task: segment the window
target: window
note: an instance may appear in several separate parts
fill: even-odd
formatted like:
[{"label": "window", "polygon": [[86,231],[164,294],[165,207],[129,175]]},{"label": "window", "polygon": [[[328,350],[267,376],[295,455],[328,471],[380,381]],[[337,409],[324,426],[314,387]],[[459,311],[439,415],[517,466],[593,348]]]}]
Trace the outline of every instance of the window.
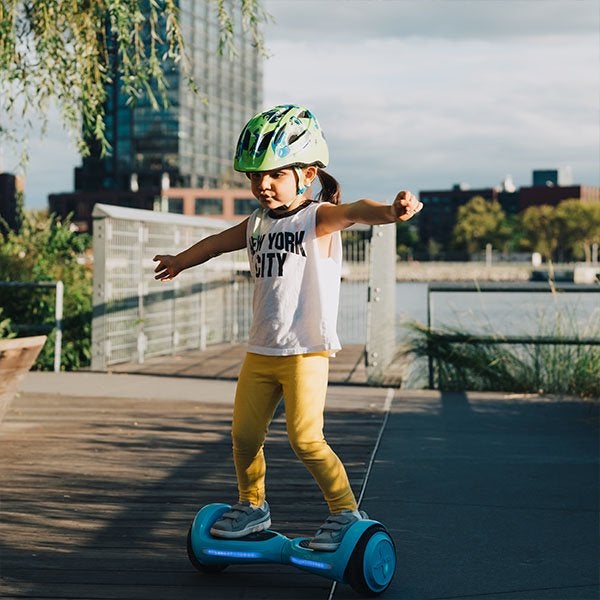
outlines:
[{"label": "window", "polygon": [[183,214],[183,198],[170,197],[168,200],[168,212],[170,213]]},{"label": "window", "polygon": [[195,214],[200,215],[223,215],[223,202],[222,198],[212,197],[214,198],[195,198]]},{"label": "window", "polygon": [[258,203],[255,199],[247,198],[234,198],[234,213],[237,215],[249,215],[258,207]]}]

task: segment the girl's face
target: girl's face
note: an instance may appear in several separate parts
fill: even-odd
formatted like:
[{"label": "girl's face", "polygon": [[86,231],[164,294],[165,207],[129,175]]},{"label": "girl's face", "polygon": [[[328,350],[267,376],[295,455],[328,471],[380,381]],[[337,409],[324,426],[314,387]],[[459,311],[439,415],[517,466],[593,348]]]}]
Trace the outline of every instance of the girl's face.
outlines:
[{"label": "girl's face", "polygon": [[[297,177],[293,168],[284,168],[270,171],[246,173],[251,183],[251,190],[253,194],[257,199],[262,207],[269,210],[293,210],[304,201],[304,195],[297,195],[298,185]],[[306,181],[311,181],[315,176],[311,173],[306,173],[310,167],[302,170]]]}]

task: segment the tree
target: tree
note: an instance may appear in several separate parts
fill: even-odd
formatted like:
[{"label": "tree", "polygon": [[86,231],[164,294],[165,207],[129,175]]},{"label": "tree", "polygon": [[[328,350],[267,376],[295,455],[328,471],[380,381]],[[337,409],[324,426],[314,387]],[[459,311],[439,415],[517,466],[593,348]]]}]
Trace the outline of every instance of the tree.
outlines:
[{"label": "tree", "polygon": [[4,308],[0,307],[0,339],[4,339],[14,337],[15,333],[11,329],[11,322],[9,318],[3,318],[3,309]]},{"label": "tree", "polygon": [[497,200],[489,201],[480,196],[475,196],[464,205],[458,208],[457,221],[452,236],[453,245],[460,249],[465,249],[471,254],[481,250],[489,243],[497,247],[503,245],[508,238],[508,232],[505,223],[505,214]]},{"label": "tree", "polygon": [[[65,286],[64,307],[62,364],[66,370],[75,370],[89,365],[91,354],[92,276],[91,265],[83,259],[91,248],[91,236],[76,233],[69,220],[62,221],[39,212],[26,211],[20,232],[11,231],[0,237],[0,281],[12,281],[33,282],[62,280]],[[27,289],[0,288],[0,304],[4,312],[0,316],[0,327],[21,334],[36,334],[53,328],[55,292],[46,288],[33,290]],[[52,332],[36,363],[36,368],[53,369],[53,343],[55,332]],[[41,325],[41,331],[34,328]]]},{"label": "tree", "polygon": [[[54,101],[60,109],[64,123],[74,136],[83,155],[89,153],[89,146],[94,141],[107,150],[104,124],[104,112],[107,84],[118,78],[130,104],[144,94],[148,96],[155,109],[167,104],[166,70],[175,63],[181,63],[191,85],[189,62],[185,54],[177,0],[0,0],[0,113],[20,120],[34,112],[44,119],[49,101]],[[258,0],[214,0],[220,31],[218,51],[234,52],[234,30],[232,13],[229,9],[234,1],[241,5],[244,27],[251,32],[253,43],[262,49],[260,25],[267,17]],[[0,141],[19,142],[14,127],[0,125]]]},{"label": "tree", "polygon": [[547,259],[552,260],[558,247],[560,231],[559,223],[556,216],[556,212],[555,208],[549,205],[542,205],[528,207],[522,214],[521,224],[525,235],[525,244],[530,250],[538,252]]},{"label": "tree", "polygon": [[560,203],[556,208],[556,216],[560,238],[558,247],[559,251],[571,258],[585,257],[586,262],[591,262],[592,254],[592,245],[600,242],[600,204],[585,204],[576,199],[568,199]]},{"label": "tree", "polygon": [[414,224],[399,221],[396,225],[396,241],[397,255],[403,259],[412,258],[413,251],[419,243],[419,236],[417,228]]},{"label": "tree", "polygon": [[507,235],[505,245],[505,250],[509,252],[522,250],[524,243],[524,239],[525,235],[523,230],[520,216],[515,214],[507,215],[503,225]]}]

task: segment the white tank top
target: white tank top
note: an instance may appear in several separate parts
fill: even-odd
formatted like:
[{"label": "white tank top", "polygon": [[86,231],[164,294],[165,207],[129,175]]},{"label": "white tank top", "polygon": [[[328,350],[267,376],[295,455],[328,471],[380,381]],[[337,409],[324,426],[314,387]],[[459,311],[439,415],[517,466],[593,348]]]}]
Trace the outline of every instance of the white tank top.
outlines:
[{"label": "white tank top", "polygon": [[253,299],[253,317],[247,351],[265,355],[294,355],[314,352],[329,351],[333,354],[341,348],[336,329],[339,300],[342,256],[341,236],[339,232],[332,233],[329,257],[322,258],[316,236],[316,215],[320,204],[312,202],[284,215],[279,215],[259,209],[250,216],[246,233],[250,269],[255,285]]}]

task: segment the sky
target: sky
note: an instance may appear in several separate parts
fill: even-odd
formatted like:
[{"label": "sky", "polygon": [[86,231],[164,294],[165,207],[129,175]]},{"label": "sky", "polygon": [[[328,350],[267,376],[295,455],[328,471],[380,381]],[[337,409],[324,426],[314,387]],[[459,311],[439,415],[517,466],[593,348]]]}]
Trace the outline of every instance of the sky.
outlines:
[{"label": "sky", "polygon": [[[347,202],[364,196],[387,202],[401,189],[419,190],[446,189],[459,182],[475,188],[498,185],[509,174],[517,187],[530,185],[532,169],[571,168],[573,183],[600,186],[600,1],[594,0],[267,0],[263,3],[273,20],[264,27],[268,56],[264,68],[264,108],[281,103],[305,104],[317,115],[331,149],[328,171],[340,181]],[[44,140],[34,132],[30,137],[30,158],[26,187],[26,205],[33,208],[45,206],[47,193],[72,190],[74,168],[80,161],[73,144],[54,118]],[[7,168],[7,157],[0,156],[0,168]]]}]

